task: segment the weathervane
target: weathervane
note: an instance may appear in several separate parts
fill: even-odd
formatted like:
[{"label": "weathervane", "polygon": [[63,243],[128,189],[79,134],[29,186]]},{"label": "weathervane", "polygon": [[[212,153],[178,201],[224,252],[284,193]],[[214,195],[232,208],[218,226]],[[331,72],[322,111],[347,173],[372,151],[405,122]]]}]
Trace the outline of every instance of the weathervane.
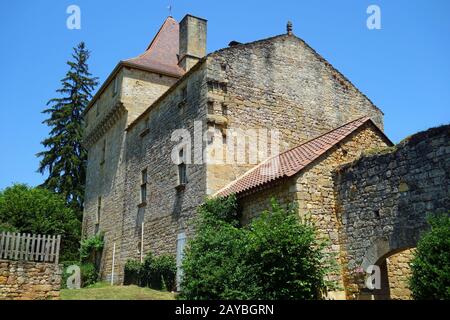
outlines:
[{"label": "weathervane", "polygon": [[169,11],[169,16],[172,16],[172,4],[169,4],[167,8]]}]

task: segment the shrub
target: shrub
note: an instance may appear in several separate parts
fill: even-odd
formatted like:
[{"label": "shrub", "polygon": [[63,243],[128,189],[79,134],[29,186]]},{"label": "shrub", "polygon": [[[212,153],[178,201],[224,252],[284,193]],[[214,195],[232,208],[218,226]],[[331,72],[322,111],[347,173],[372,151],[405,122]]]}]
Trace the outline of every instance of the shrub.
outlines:
[{"label": "shrub", "polygon": [[183,275],[181,298],[196,300],[248,299],[252,300],[271,299],[319,299],[327,288],[333,288],[335,284],[325,280],[326,274],[333,270],[334,263],[324,251],[325,243],[319,240],[315,229],[311,222],[299,220],[296,208],[283,209],[273,199],[271,211],[264,212],[247,227],[242,227],[239,223],[235,197],[224,199],[211,199],[199,208],[195,237],[188,242],[183,263]]},{"label": "shrub", "polygon": [[125,265],[124,274],[124,284],[127,285],[141,285],[141,279],[142,265],[139,261],[133,260],[128,260]]},{"label": "shrub", "polygon": [[86,262],[95,263],[97,255],[100,254],[103,249],[104,245],[103,234],[98,234],[87,239],[83,239],[80,244],[80,257],[82,263]]},{"label": "shrub", "polygon": [[158,285],[163,289],[169,291],[174,291],[176,284],[176,270],[177,272],[175,257],[168,255],[162,255],[154,259],[154,264],[153,269],[155,273],[154,279],[160,279],[160,283]]},{"label": "shrub", "polygon": [[176,263],[174,257],[168,255],[164,255],[156,257],[150,252],[145,258],[142,264],[135,260],[128,260],[125,266],[125,284],[135,284],[146,287],[149,287],[156,290],[166,290],[171,291],[175,289],[176,279]]},{"label": "shrub", "polygon": [[11,232],[15,233],[19,232],[19,230],[13,226],[9,225],[11,224],[5,223],[0,223],[0,232]]},{"label": "shrub", "polygon": [[99,275],[96,266],[92,263],[84,263],[80,265],[81,277],[81,285],[82,287],[86,287],[94,284],[98,281],[99,277]]},{"label": "shrub", "polygon": [[68,207],[64,198],[46,189],[40,188],[32,188],[22,184],[17,184],[0,191],[0,224],[11,231],[26,233],[52,235],[60,235],[62,236],[60,261],[78,259],[78,247],[80,238],[81,224],[74,210]]},{"label": "shrub", "polygon": [[412,274],[410,281],[410,286],[414,299],[421,300],[450,300],[450,214],[428,216],[428,221],[431,227],[430,231],[424,234],[418,243],[417,249],[411,262]]}]

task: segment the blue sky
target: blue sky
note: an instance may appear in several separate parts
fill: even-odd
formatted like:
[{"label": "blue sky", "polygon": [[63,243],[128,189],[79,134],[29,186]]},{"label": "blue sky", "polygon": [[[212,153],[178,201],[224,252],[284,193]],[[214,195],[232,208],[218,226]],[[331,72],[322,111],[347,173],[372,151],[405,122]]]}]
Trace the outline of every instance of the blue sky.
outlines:
[{"label": "blue sky", "polygon": [[[84,39],[92,53],[90,64],[91,71],[103,81],[119,60],[136,56],[144,50],[168,14],[167,6],[172,3],[174,17],[179,21],[187,12],[208,19],[208,50],[212,51],[226,46],[232,40],[247,42],[285,33],[286,22],[292,19],[295,34],[307,42],[346,76],[385,113],[385,132],[395,143],[418,131],[450,122],[450,18],[450,0],[370,0],[353,0],[339,1],[327,0],[229,1],[133,0],[122,1],[90,0],[37,0],[33,1],[18,0],[0,2],[0,36],[2,40],[0,88],[0,190],[14,182],[22,182],[37,186],[44,178],[36,172],[38,161],[34,154],[42,150],[40,142],[48,133],[48,128],[40,123],[45,119],[41,113],[47,101],[53,97],[67,69],[65,63],[70,56],[72,47]],[[370,30],[366,27],[367,7],[372,4],[379,5],[382,15],[382,30]],[[66,9],[71,3],[81,7],[81,30],[66,29]]]}]

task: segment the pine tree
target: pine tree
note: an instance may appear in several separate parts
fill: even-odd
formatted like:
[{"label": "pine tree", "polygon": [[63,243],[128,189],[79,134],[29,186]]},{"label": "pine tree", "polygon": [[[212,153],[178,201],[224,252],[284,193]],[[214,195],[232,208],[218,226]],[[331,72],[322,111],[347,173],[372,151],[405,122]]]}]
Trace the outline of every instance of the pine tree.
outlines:
[{"label": "pine tree", "polygon": [[42,174],[48,173],[48,177],[42,186],[63,196],[69,205],[81,213],[83,208],[87,151],[82,147],[83,125],[83,113],[92,97],[92,92],[98,84],[98,78],[92,76],[88,68],[87,61],[91,53],[86,49],[85,43],[81,42],[74,50],[72,56],[73,60],[67,62],[69,69],[66,75],[61,81],[62,87],[56,91],[60,97],[49,100],[47,104],[48,109],[42,112],[50,117],[42,122],[51,128],[49,135],[42,143],[46,150],[37,154],[41,159],[38,171]]}]

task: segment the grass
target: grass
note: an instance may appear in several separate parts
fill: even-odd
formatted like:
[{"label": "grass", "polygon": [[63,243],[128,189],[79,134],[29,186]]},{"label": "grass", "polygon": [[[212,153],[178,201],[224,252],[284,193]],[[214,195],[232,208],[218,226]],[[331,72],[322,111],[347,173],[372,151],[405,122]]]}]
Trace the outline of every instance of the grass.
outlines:
[{"label": "grass", "polygon": [[143,288],[136,286],[112,286],[106,283],[98,283],[89,287],[77,290],[61,289],[61,300],[174,300],[175,298],[174,293],[158,291],[147,288]]}]

